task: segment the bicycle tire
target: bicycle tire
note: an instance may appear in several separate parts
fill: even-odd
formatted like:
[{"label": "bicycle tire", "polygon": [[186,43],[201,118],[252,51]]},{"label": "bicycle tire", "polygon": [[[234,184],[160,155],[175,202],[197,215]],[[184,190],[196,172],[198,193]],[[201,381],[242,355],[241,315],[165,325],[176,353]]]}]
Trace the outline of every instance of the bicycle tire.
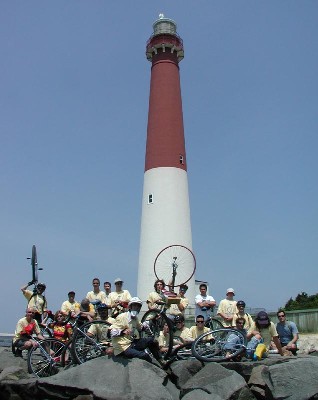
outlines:
[{"label": "bicycle tire", "polygon": [[[229,361],[245,351],[246,347],[246,338],[239,330],[223,328],[207,332],[199,336],[192,344],[192,354],[199,360],[205,362],[214,362]],[[230,341],[230,335],[235,335],[234,339],[237,339],[237,343]]]},{"label": "bicycle tire", "polygon": [[[73,335],[71,349],[72,357],[76,363],[81,364],[89,360],[105,355],[105,351],[107,346],[102,342],[107,340],[106,336],[111,325],[108,321],[96,320],[91,322],[86,323],[80,327],[77,327]],[[92,336],[88,336],[88,331],[92,326]],[[102,328],[95,326],[97,325],[103,325]]]},{"label": "bicycle tire", "polygon": [[36,247],[34,244],[32,247],[31,263],[32,271],[32,278],[33,282],[38,282],[38,269],[37,254]]},{"label": "bicycle tire", "polygon": [[163,279],[166,283],[171,280],[172,270],[172,265],[175,261],[178,269],[175,279],[174,287],[178,287],[187,282],[191,279],[194,274],[196,267],[196,261],[194,253],[190,249],[185,246],[181,245],[170,245],[161,250],[156,257],[154,263],[154,272],[157,279]]},{"label": "bicycle tire", "polygon": [[56,339],[52,338],[48,338],[38,342],[38,347],[33,347],[29,350],[27,362],[28,366],[28,372],[38,377],[48,377],[56,374],[62,369],[61,356],[66,344]]},{"label": "bicycle tire", "polygon": [[163,355],[164,359],[168,359],[171,353],[173,346],[173,326],[172,321],[168,318],[166,314],[161,311],[157,310],[148,310],[143,316],[141,320],[142,323],[148,321],[150,330],[151,331],[151,335],[154,339],[158,340],[161,332],[165,323],[168,325],[170,334],[169,335],[167,346],[168,348],[167,352]]},{"label": "bicycle tire", "polygon": [[221,322],[221,321],[216,318],[212,317],[207,320],[205,324],[205,327],[207,327],[211,330],[215,330],[224,328],[224,326]]}]

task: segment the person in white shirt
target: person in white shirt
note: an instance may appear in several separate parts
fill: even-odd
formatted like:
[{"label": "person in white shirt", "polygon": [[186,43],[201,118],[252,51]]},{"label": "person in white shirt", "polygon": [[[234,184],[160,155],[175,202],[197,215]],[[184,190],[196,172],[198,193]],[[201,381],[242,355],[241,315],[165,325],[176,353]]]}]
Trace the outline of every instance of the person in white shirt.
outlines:
[{"label": "person in white shirt", "polygon": [[200,293],[195,298],[195,303],[196,307],[195,312],[195,316],[201,315],[203,316],[205,321],[211,317],[212,315],[213,307],[214,307],[216,303],[213,297],[209,295],[207,295],[207,286],[205,283],[201,283],[199,287]]}]

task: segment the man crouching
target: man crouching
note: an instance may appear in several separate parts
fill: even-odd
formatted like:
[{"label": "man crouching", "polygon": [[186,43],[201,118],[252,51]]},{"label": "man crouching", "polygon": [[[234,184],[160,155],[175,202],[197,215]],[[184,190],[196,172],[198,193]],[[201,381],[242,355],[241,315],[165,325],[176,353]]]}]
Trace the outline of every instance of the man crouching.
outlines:
[{"label": "man crouching", "polygon": [[147,361],[152,362],[150,355],[144,350],[148,348],[156,359],[160,362],[159,343],[152,337],[140,338],[140,331],[149,329],[147,324],[145,321],[142,325],[137,317],[142,307],[142,301],[137,297],[133,297],[128,304],[128,311],[119,315],[116,319],[111,328],[111,332],[112,344],[115,356],[122,356],[128,358],[139,358]]}]

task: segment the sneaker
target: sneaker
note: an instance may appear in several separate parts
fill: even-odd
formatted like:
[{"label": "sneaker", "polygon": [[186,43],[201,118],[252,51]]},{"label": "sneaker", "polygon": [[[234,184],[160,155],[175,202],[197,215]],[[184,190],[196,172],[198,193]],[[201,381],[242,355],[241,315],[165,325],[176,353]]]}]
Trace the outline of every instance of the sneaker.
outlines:
[{"label": "sneaker", "polygon": [[16,349],[15,352],[15,357],[21,357],[22,358],[23,357],[22,352],[22,350],[18,349]]}]

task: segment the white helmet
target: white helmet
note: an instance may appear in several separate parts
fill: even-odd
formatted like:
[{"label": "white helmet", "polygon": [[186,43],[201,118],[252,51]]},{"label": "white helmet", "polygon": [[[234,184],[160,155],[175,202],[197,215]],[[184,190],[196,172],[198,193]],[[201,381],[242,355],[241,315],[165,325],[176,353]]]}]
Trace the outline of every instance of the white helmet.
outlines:
[{"label": "white helmet", "polygon": [[128,304],[128,306],[129,306],[133,304],[137,304],[142,305],[142,300],[141,302],[140,298],[136,297],[132,297]]}]

